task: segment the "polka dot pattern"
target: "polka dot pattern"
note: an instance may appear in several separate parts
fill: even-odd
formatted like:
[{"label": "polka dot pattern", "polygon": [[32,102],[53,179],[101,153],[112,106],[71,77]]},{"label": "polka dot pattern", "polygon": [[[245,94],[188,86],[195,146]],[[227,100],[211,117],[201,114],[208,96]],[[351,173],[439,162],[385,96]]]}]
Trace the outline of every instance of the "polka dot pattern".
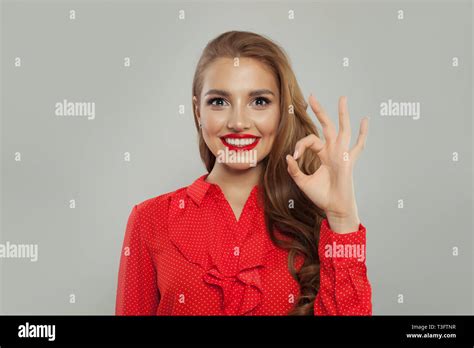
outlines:
[{"label": "polka dot pattern", "polygon": [[[294,307],[299,295],[299,285],[291,276],[287,268],[288,252],[275,246],[271,241],[266,228],[263,206],[259,199],[259,185],[252,189],[238,221],[219,186],[205,181],[207,175],[203,175],[189,186],[149,199],[134,206],[128,219],[120,262],[116,303],[116,315],[285,315]],[[324,220],[321,227],[318,251],[321,262],[320,277],[320,289],[314,304],[314,315],[371,315],[371,287],[367,277],[366,265],[352,257],[331,257],[325,254],[324,245],[333,244],[366,246],[366,229],[361,223],[358,231],[340,235],[330,229],[328,221]],[[299,255],[294,266],[299,270],[304,260]]]}]

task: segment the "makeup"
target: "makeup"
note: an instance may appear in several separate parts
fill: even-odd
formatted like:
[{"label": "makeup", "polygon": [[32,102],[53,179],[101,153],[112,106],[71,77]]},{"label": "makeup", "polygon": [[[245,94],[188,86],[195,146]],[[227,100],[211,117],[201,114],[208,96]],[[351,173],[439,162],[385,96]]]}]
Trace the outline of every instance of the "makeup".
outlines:
[{"label": "makeup", "polygon": [[222,142],[229,150],[240,151],[247,151],[252,149],[256,147],[259,143],[260,137],[254,135],[248,134],[243,134],[231,133],[220,137]]}]

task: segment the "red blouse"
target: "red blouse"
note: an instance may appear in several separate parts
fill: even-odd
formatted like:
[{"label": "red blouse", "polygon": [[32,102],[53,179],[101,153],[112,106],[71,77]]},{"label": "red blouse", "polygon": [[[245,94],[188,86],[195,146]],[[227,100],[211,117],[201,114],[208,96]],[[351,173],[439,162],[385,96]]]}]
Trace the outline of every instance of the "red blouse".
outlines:
[{"label": "red blouse", "polygon": [[[207,174],[202,176],[189,186],[147,200],[133,207],[128,220],[120,262],[116,303],[116,315],[285,315],[294,306],[299,294],[299,286],[288,271],[288,251],[276,247],[269,238],[265,224],[263,207],[257,198],[259,187],[255,186],[246,202],[238,221],[219,186],[205,181]],[[326,255],[324,246],[362,246],[365,254],[366,228],[360,223],[359,230],[345,234],[339,234],[331,230],[325,218],[321,226],[318,250],[321,264],[320,271],[320,289],[314,303],[314,315],[372,315],[371,286],[367,277],[365,258],[343,255]],[[296,256],[295,266],[298,270],[304,261],[301,256]]]}]

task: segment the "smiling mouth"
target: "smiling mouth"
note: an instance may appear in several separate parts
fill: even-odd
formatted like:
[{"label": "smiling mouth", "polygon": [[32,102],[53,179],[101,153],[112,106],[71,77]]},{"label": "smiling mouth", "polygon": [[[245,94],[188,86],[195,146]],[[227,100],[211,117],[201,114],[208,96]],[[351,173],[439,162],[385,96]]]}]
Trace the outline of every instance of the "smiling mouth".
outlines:
[{"label": "smiling mouth", "polygon": [[237,135],[229,135],[231,136],[226,136],[220,137],[221,140],[223,144],[227,147],[232,150],[248,150],[252,149],[257,146],[258,142],[259,142],[260,138],[255,136]]}]

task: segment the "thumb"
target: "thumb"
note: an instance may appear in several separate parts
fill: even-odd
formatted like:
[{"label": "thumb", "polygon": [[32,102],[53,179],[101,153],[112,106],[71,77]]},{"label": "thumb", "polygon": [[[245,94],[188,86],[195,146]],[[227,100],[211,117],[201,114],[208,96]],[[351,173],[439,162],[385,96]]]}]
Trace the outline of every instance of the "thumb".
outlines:
[{"label": "thumb", "polygon": [[288,166],[288,172],[297,185],[297,186],[301,188],[305,181],[307,180],[308,176],[301,171],[295,159],[291,155],[287,155],[286,158]]}]

